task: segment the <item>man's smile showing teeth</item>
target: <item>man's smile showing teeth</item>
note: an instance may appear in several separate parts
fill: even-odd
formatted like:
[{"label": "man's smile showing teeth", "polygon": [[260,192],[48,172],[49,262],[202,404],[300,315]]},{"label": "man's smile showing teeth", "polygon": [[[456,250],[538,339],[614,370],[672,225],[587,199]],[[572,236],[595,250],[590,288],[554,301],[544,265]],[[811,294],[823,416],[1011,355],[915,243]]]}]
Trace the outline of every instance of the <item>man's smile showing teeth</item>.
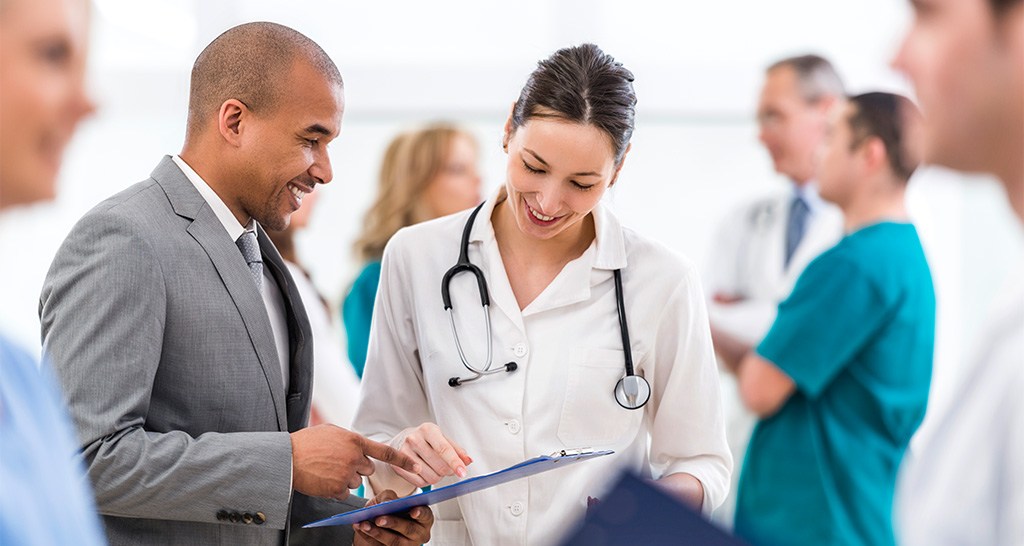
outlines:
[{"label": "man's smile showing teeth", "polygon": [[301,203],[302,199],[306,192],[296,186],[292,184],[288,184],[288,188],[297,201]]}]

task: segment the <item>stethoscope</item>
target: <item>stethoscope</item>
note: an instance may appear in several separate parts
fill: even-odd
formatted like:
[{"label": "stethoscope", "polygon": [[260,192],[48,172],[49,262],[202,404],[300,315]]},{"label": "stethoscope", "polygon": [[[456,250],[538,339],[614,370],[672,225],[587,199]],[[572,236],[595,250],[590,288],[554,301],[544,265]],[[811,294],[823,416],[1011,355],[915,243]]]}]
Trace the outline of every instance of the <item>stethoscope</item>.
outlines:
[{"label": "stethoscope", "polygon": [[[516,362],[509,362],[500,367],[492,368],[492,346],[488,288],[483,272],[468,259],[468,250],[470,233],[476,217],[483,206],[482,203],[471,213],[463,231],[458,262],[444,274],[441,285],[441,292],[444,308],[448,315],[457,351],[464,367],[474,375],[467,378],[453,377],[447,382],[453,388],[488,375],[505,372],[510,373],[518,369]],[[470,363],[466,357],[456,327],[449,289],[452,278],[463,272],[471,272],[476,279],[486,324],[487,353],[485,367],[479,368]],[[651,389],[647,379],[634,373],[634,369],[622,293],[621,271],[617,269],[613,271],[616,294],[617,311],[625,359],[625,376],[616,383],[613,394],[618,404],[627,409],[640,409],[650,400]]]}]

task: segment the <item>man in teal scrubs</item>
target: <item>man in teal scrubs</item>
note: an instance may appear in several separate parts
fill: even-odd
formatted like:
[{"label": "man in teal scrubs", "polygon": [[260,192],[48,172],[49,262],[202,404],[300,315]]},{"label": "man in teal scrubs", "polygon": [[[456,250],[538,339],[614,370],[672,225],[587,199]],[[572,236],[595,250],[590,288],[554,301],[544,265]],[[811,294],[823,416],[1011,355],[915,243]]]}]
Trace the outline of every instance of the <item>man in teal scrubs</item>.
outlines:
[{"label": "man in teal scrubs", "polygon": [[884,93],[871,93],[853,97],[835,111],[819,164],[820,195],[843,210],[847,236],[805,268],[789,298],[779,305],[777,317],[768,334],[754,351],[715,331],[716,347],[727,367],[736,373],[743,402],[761,418],[753,434],[740,479],[735,532],[755,544],[806,545],[847,544],[894,545],[891,513],[897,470],[910,439],[925,414],[932,365],[935,315],[934,291],[928,266],[916,229],[908,222],[903,198],[907,181],[919,162],[914,143],[920,115],[906,98]]}]

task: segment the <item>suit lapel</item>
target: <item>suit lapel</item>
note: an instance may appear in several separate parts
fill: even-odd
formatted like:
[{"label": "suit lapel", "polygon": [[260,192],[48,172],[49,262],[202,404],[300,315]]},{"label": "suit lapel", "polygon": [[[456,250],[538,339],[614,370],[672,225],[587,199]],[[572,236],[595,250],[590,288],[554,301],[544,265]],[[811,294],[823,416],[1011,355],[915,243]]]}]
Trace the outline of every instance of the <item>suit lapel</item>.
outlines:
[{"label": "suit lapel", "polygon": [[278,286],[284,300],[290,342],[289,389],[286,400],[288,430],[293,431],[306,426],[311,402],[312,382],[312,333],[304,307],[296,286],[283,259],[260,225],[257,231],[265,268],[267,267]]},{"label": "suit lapel", "polygon": [[222,224],[192,184],[167,155],[154,172],[153,177],[163,188],[177,214],[193,221],[186,230],[203,248],[213,264],[241,317],[267,383],[275,408],[280,431],[288,429],[284,388],[280,372],[273,334],[263,300],[237,247],[227,234]]}]

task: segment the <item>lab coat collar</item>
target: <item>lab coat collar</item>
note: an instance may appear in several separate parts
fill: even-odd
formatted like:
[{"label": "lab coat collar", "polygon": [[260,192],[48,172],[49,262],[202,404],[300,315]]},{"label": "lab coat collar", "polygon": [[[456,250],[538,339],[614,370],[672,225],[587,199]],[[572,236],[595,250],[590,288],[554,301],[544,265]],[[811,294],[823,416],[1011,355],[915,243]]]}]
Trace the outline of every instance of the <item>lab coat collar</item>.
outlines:
[{"label": "lab coat collar", "polygon": [[523,310],[519,311],[501,263],[490,218],[497,203],[507,198],[503,186],[495,192],[480,211],[478,218],[486,221],[476,221],[470,233],[470,242],[484,243],[485,253],[490,254],[490,264],[489,279],[503,278],[501,283],[491,281],[492,298],[509,318],[522,328],[521,318],[546,311],[570,305],[591,298],[591,287],[612,278],[612,270],[623,268],[627,265],[624,240],[621,227],[616,217],[600,202],[593,212],[595,224],[595,241],[580,257],[570,262],[541,294]]},{"label": "lab coat collar", "polygon": [[[596,249],[592,264],[592,268],[607,270],[621,269],[627,266],[625,246],[621,225],[616,216],[601,201],[592,212],[595,224],[595,241],[593,245]],[[493,226],[490,220],[496,205],[507,197],[505,186],[500,186],[485,203],[477,217],[470,234],[470,242],[494,241],[495,237]]]}]

